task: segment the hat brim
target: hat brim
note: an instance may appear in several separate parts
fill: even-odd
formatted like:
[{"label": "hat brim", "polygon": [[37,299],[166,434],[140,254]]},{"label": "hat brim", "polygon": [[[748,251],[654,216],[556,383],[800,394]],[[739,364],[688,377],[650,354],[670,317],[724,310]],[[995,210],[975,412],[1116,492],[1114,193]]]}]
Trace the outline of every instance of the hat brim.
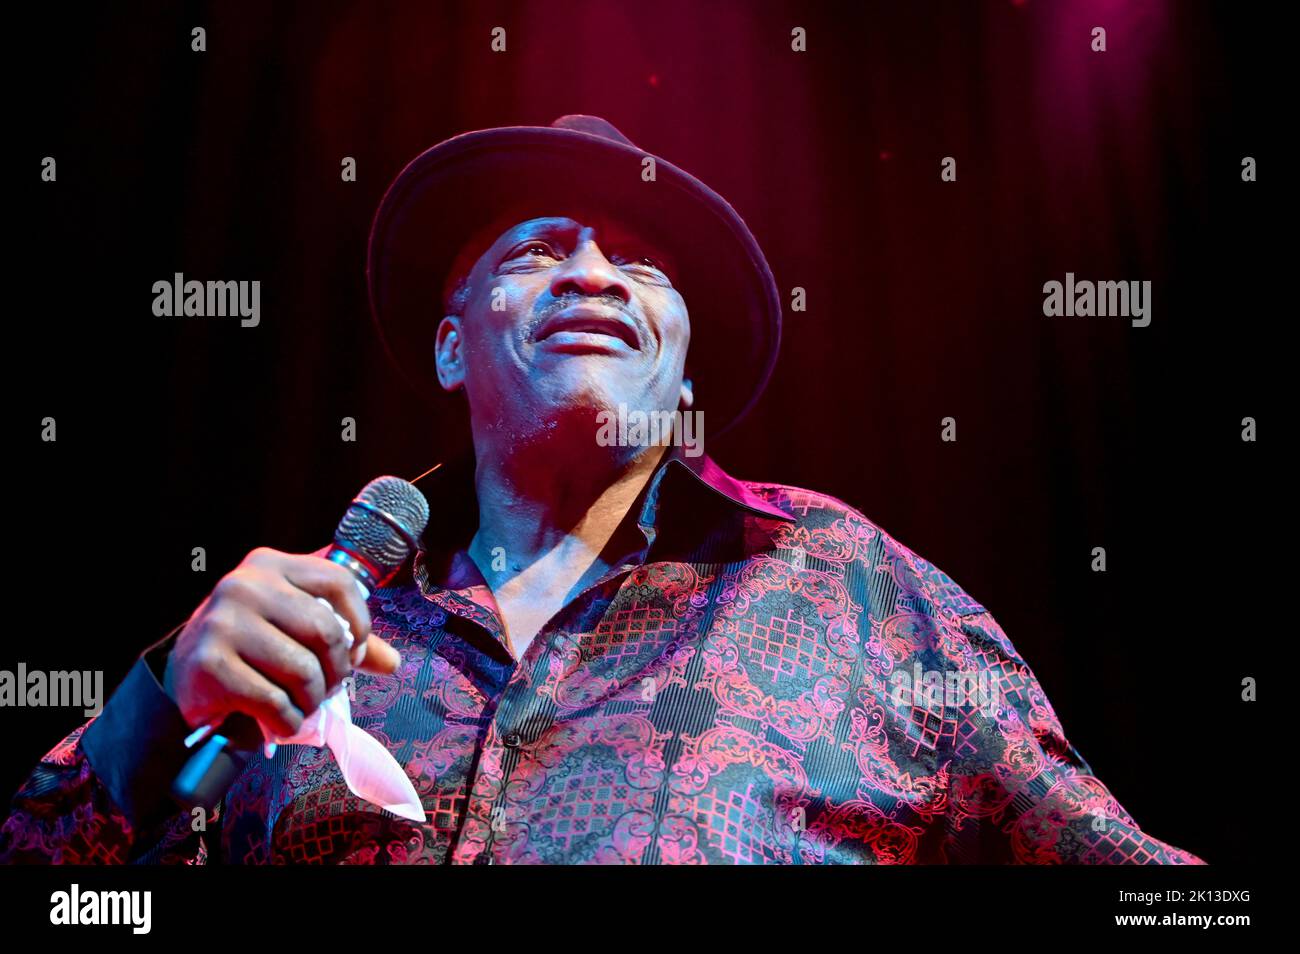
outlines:
[{"label": "hat brim", "polygon": [[740,216],[721,196],[675,165],[655,156],[656,181],[642,181],[643,150],[595,135],[570,129],[520,126],[463,133],[426,150],[407,165],[386,191],[373,222],[368,246],[367,273],[371,313],[385,351],[407,385],[432,404],[442,392],[434,371],[434,334],[443,314],[442,290],[447,273],[468,237],[509,210],[524,218],[566,214],[567,208],[612,210],[668,248],[678,264],[674,282],[686,303],[692,329],[687,361],[694,389],[696,409],[703,412],[707,435],[718,436],[746,414],[762,392],[773,370],[780,341],[781,309],[776,285],[761,249]]}]

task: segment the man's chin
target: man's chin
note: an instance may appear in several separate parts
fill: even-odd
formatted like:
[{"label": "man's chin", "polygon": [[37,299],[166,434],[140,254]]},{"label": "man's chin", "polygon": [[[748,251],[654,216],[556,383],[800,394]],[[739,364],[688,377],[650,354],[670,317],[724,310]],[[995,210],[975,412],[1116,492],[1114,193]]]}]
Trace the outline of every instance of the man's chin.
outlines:
[{"label": "man's chin", "polygon": [[551,404],[539,415],[540,431],[546,438],[561,441],[571,446],[588,446],[594,450],[610,447],[606,437],[612,424],[617,429],[617,422],[640,410],[645,410],[658,405],[642,396],[633,396],[604,389],[582,389],[554,397]]},{"label": "man's chin", "polygon": [[536,403],[542,412],[538,416],[555,420],[568,419],[594,423],[596,415],[603,411],[617,411],[619,406],[639,406],[645,402],[643,394],[629,394],[627,375],[597,374],[567,375],[558,373],[547,378],[543,391],[536,396]]}]

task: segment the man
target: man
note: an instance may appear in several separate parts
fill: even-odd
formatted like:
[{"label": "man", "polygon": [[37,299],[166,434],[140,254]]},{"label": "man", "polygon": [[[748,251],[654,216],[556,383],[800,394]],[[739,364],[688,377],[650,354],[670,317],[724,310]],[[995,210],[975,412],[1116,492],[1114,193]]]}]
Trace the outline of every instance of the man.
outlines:
[{"label": "man", "polygon": [[[147,651],[99,716],[55,747],[19,792],[0,836],[5,861],[155,861],[441,863],[1199,863],[1200,859],[1142,833],[1069,743],[1037,680],[989,613],[951,580],[843,502],[804,489],[736,480],[680,439],[697,408],[713,436],[740,418],[761,392],[775,360],[782,311],[764,256],[737,213],[695,178],[636,147],[603,119],[567,115],[548,128],[516,127],[467,133],[432,148],[407,166],[384,197],[372,231],[369,264],[372,310],[390,356],[419,393],[463,392],[474,455],[472,488],[438,484],[432,522],[409,574],[362,602],[344,570],[319,557],[258,549],[220,583],[180,631]],[[251,759],[204,833],[165,796],[191,730],[240,711],[285,736],[356,668],[354,718],[403,764],[425,810],[424,823],[400,818],[350,793],[329,750],[289,744]],[[675,443],[623,439],[610,414],[670,415]],[[315,599],[322,596],[360,638],[350,651],[339,619]],[[478,518],[458,531],[458,513]]]}]

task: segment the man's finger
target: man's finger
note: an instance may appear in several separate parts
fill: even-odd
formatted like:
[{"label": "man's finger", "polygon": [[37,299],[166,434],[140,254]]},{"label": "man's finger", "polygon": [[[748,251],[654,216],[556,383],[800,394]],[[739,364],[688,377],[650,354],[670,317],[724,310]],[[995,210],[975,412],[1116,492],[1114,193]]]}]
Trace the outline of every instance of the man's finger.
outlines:
[{"label": "man's finger", "polygon": [[295,706],[305,714],[314,712],[325,697],[327,689],[325,674],[320,661],[312,650],[260,617],[252,617],[244,637],[235,648],[240,658],[289,695]]},{"label": "man's finger", "polygon": [[228,676],[232,684],[230,694],[235,702],[231,710],[247,713],[264,724],[280,737],[288,737],[296,734],[305,718],[304,713],[295,706],[290,695],[238,656],[231,656],[228,661]]},{"label": "man's finger", "polygon": [[332,605],[322,597],[313,597],[297,587],[281,584],[273,598],[268,600],[262,610],[263,616],[280,630],[302,644],[316,654],[326,678],[327,688],[332,691],[353,669],[350,653],[355,638],[348,640],[349,623],[346,618],[335,612]]},{"label": "man's finger", "polygon": [[359,640],[370,633],[371,622],[369,612],[355,577],[346,569],[328,560],[312,556],[297,556],[284,564],[283,574],[290,583],[313,596],[323,597],[330,602],[335,611],[347,619],[353,636]]}]

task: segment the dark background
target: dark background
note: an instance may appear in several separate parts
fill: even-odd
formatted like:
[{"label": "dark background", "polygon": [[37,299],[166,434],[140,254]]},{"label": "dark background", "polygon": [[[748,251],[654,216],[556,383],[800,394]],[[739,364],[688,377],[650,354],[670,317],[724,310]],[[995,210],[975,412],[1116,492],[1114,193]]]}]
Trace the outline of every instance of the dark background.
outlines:
[{"label": "dark background", "polygon": [[[949,574],[992,611],[1041,680],[1071,739],[1145,831],[1216,863],[1262,861],[1269,822],[1273,723],[1240,698],[1240,681],[1272,660],[1290,599],[1266,544],[1279,531],[1282,331],[1295,306],[1278,292],[1289,274],[1267,228],[1282,213],[1280,29],[1252,5],[1029,1],[862,6],[722,2],[393,4],[277,3],[47,5],[12,22],[11,47],[28,65],[11,91],[11,299],[6,360],[11,457],[7,492],[22,545],[11,551],[11,631],[0,669],[104,669],[107,694],[141,650],[187,617],[217,579],[257,544],[304,552],[322,545],[354,490],[376,473],[416,474],[439,459],[439,433],[386,370],[367,321],[363,255],[371,217],[388,182],[420,150],[457,132],[499,125],[545,125],[566,112],[603,115],[639,145],[696,173],[740,210],[766,251],[781,290],[807,288],[808,311],[788,315],[782,359],[764,401],[742,427],[706,448],[735,475],[810,487],[843,498]],[[194,279],[262,280],[262,323],[153,317],[151,285],[179,271]],[[1152,325],[1138,329],[1123,319],[1043,317],[1042,284],[1069,271],[1084,280],[1152,280]],[[8,797],[43,753],[83,719],[78,709],[4,710],[0,797]],[[40,158],[57,157],[58,183],[39,182]],[[1242,417],[1260,421],[1260,443],[1240,441]],[[1261,182],[1241,182],[1240,160],[1259,159]],[[491,27],[508,29],[508,53],[490,52]],[[957,157],[958,182],[940,182],[941,157]],[[356,157],[359,182],[340,181],[341,157]],[[789,50],[794,25],[808,29],[808,53]],[[1090,51],[1090,29],[1107,27],[1108,52]],[[40,442],[39,421],[57,418],[58,442]],[[190,570],[192,547],[207,547],[208,573]],[[339,440],[344,415],[358,419],[357,443]],[[957,443],[939,441],[943,417],[957,418]],[[190,51],[192,27],[207,28],[207,53]],[[1092,547],[1107,548],[1108,572],[1091,572]]]}]

